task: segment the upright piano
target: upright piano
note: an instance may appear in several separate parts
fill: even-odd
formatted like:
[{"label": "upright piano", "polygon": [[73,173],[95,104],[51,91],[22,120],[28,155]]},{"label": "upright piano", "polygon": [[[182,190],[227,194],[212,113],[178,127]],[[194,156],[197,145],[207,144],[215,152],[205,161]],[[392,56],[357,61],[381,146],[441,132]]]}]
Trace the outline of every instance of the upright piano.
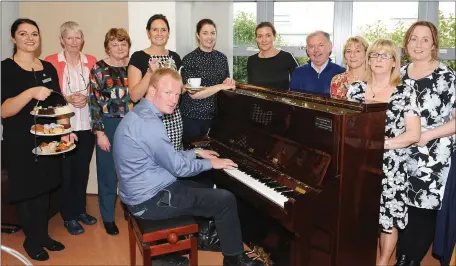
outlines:
[{"label": "upright piano", "polygon": [[240,166],[236,169],[216,172],[215,182],[218,188],[224,188],[234,193],[237,198],[244,242],[260,250],[263,258],[273,265],[286,266],[335,266],[376,265],[379,208],[386,108],[386,104],[379,103],[363,104],[306,94],[280,91],[238,83],[236,91],[224,91],[218,94],[217,115],[206,142],[198,143],[219,152],[222,157],[230,158]]}]

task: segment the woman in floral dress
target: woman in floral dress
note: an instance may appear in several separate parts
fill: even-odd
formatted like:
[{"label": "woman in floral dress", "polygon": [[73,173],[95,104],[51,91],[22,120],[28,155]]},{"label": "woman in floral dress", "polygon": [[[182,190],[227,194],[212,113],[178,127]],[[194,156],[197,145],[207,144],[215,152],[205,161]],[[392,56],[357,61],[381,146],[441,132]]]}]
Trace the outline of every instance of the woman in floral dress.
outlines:
[{"label": "woman in floral dress", "polygon": [[455,71],[437,60],[437,56],[439,48],[437,28],[431,23],[426,21],[418,21],[409,28],[404,38],[404,45],[406,53],[412,62],[401,69],[402,80],[406,83],[413,84],[417,93],[418,106],[421,119],[421,138],[417,145],[411,146],[411,156],[408,163],[409,175],[409,180],[407,188],[407,197],[409,208],[409,224],[406,230],[399,235],[398,255],[399,259],[408,262],[413,262],[418,265],[428,251],[433,241],[437,211],[441,208],[443,196],[450,166],[451,153],[455,150],[455,138],[454,134],[456,130],[455,111]]},{"label": "woman in floral dress", "polygon": [[415,90],[407,84],[400,84],[399,66],[399,57],[398,50],[392,40],[378,39],[367,50],[368,59],[367,63],[369,66],[366,71],[366,82],[355,82],[348,89],[347,96],[348,100],[364,102],[368,101],[387,102],[385,137],[383,164],[382,191],[380,202],[380,216],[379,221],[382,232],[380,238],[380,257],[376,265],[387,265],[395,248],[399,229],[404,229],[407,224],[407,206],[405,202],[405,193],[407,178],[407,171],[406,164],[409,154],[408,146],[418,141],[420,137],[420,119],[418,115]]},{"label": "woman in floral dress", "polygon": [[363,81],[366,69],[366,52],[369,45],[368,44],[365,39],[359,36],[354,36],[356,37],[351,37],[347,40],[343,50],[344,58],[344,63],[347,67],[347,71],[343,73],[333,76],[330,87],[330,92],[331,98],[342,99],[347,99],[346,95],[348,88],[353,82],[358,81]]}]

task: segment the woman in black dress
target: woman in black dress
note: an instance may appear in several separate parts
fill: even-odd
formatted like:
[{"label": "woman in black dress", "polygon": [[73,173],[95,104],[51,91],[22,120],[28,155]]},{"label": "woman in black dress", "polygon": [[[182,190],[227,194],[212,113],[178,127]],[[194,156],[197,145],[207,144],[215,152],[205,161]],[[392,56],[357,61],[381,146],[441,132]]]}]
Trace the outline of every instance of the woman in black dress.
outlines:
[{"label": "woman in black dress", "polygon": [[[130,59],[128,70],[128,78],[130,98],[134,102],[138,102],[145,94],[149,86],[149,82],[153,72],[157,69],[163,67],[167,67],[179,70],[182,65],[181,57],[176,53],[165,48],[170,34],[169,22],[165,16],[160,14],[156,14],[149,19],[146,27],[147,33],[151,43],[151,46],[143,50],[137,51],[133,53]],[[168,135],[176,150],[182,150],[182,134],[183,128],[181,114],[179,108],[176,108],[174,113],[169,115],[165,114],[163,118],[163,122],[166,128]]]},{"label": "woman in black dress", "polygon": [[255,33],[257,44],[260,52],[249,57],[247,62],[248,82],[250,84],[268,88],[280,89],[288,91],[291,75],[296,67],[298,67],[298,63],[292,54],[274,47],[274,43],[276,36],[276,30],[272,23],[268,22],[261,22],[256,28]]},{"label": "woman in black dress", "polygon": [[[40,35],[38,26],[34,21],[27,19],[17,19],[11,27],[11,36],[15,46],[13,56],[1,62],[2,75],[1,82],[1,106],[3,125],[3,150],[5,166],[9,179],[9,193],[11,201],[16,204],[19,221],[24,230],[25,238],[23,245],[30,258],[42,261],[49,259],[49,255],[43,248],[53,251],[59,251],[65,248],[62,244],[50,238],[48,231],[49,192],[58,186],[61,178],[60,157],[56,156],[40,156],[36,162],[36,158],[32,151],[35,146],[34,135],[29,132],[34,122],[34,118],[30,113],[38,101],[48,102],[52,105],[51,100],[59,97],[55,94],[50,97],[52,91],[60,92],[57,73],[55,69],[50,63],[42,61],[35,57],[35,53],[40,45]],[[52,138],[46,138],[46,142]]]}]

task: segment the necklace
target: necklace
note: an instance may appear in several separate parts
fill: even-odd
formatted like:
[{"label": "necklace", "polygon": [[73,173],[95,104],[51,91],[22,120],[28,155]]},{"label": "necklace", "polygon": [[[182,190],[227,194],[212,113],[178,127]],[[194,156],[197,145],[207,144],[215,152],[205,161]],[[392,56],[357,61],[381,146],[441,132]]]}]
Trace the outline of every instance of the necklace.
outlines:
[{"label": "necklace", "polygon": [[373,95],[372,98],[375,98],[377,94],[384,90],[384,89],[388,87],[389,86],[385,86],[381,88],[378,90],[377,89],[377,93],[375,93],[374,88],[374,84],[373,86],[372,84],[371,89]]}]

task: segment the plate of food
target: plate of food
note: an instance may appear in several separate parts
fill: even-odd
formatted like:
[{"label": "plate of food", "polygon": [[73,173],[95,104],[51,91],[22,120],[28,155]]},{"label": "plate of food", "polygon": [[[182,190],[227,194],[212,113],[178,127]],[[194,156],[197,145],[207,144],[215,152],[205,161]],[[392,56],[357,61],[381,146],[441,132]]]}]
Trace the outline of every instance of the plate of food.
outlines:
[{"label": "plate of food", "polygon": [[36,116],[47,117],[54,117],[61,116],[73,113],[72,108],[68,105],[59,105],[55,107],[52,106],[48,107],[37,106],[29,113]]},{"label": "plate of food", "polygon": [[71,142],[61,141],[60,142],[56,141],[51,141],[53,142],[45,143],[47,142],[42,142],[39,146],[33,149],[32,152],[33,153],[37,155],[55,155],[64,153],[73,150],[76,146],[75,144]]},{"label": "plate of food", "polygon": [[50,124],[37,124],[32,126],[30,132],[37,135],[42,136],[51,136],[64,135],[72,132],[73,130],[70,125],[66,124],[65,125],[52,123]]}]

